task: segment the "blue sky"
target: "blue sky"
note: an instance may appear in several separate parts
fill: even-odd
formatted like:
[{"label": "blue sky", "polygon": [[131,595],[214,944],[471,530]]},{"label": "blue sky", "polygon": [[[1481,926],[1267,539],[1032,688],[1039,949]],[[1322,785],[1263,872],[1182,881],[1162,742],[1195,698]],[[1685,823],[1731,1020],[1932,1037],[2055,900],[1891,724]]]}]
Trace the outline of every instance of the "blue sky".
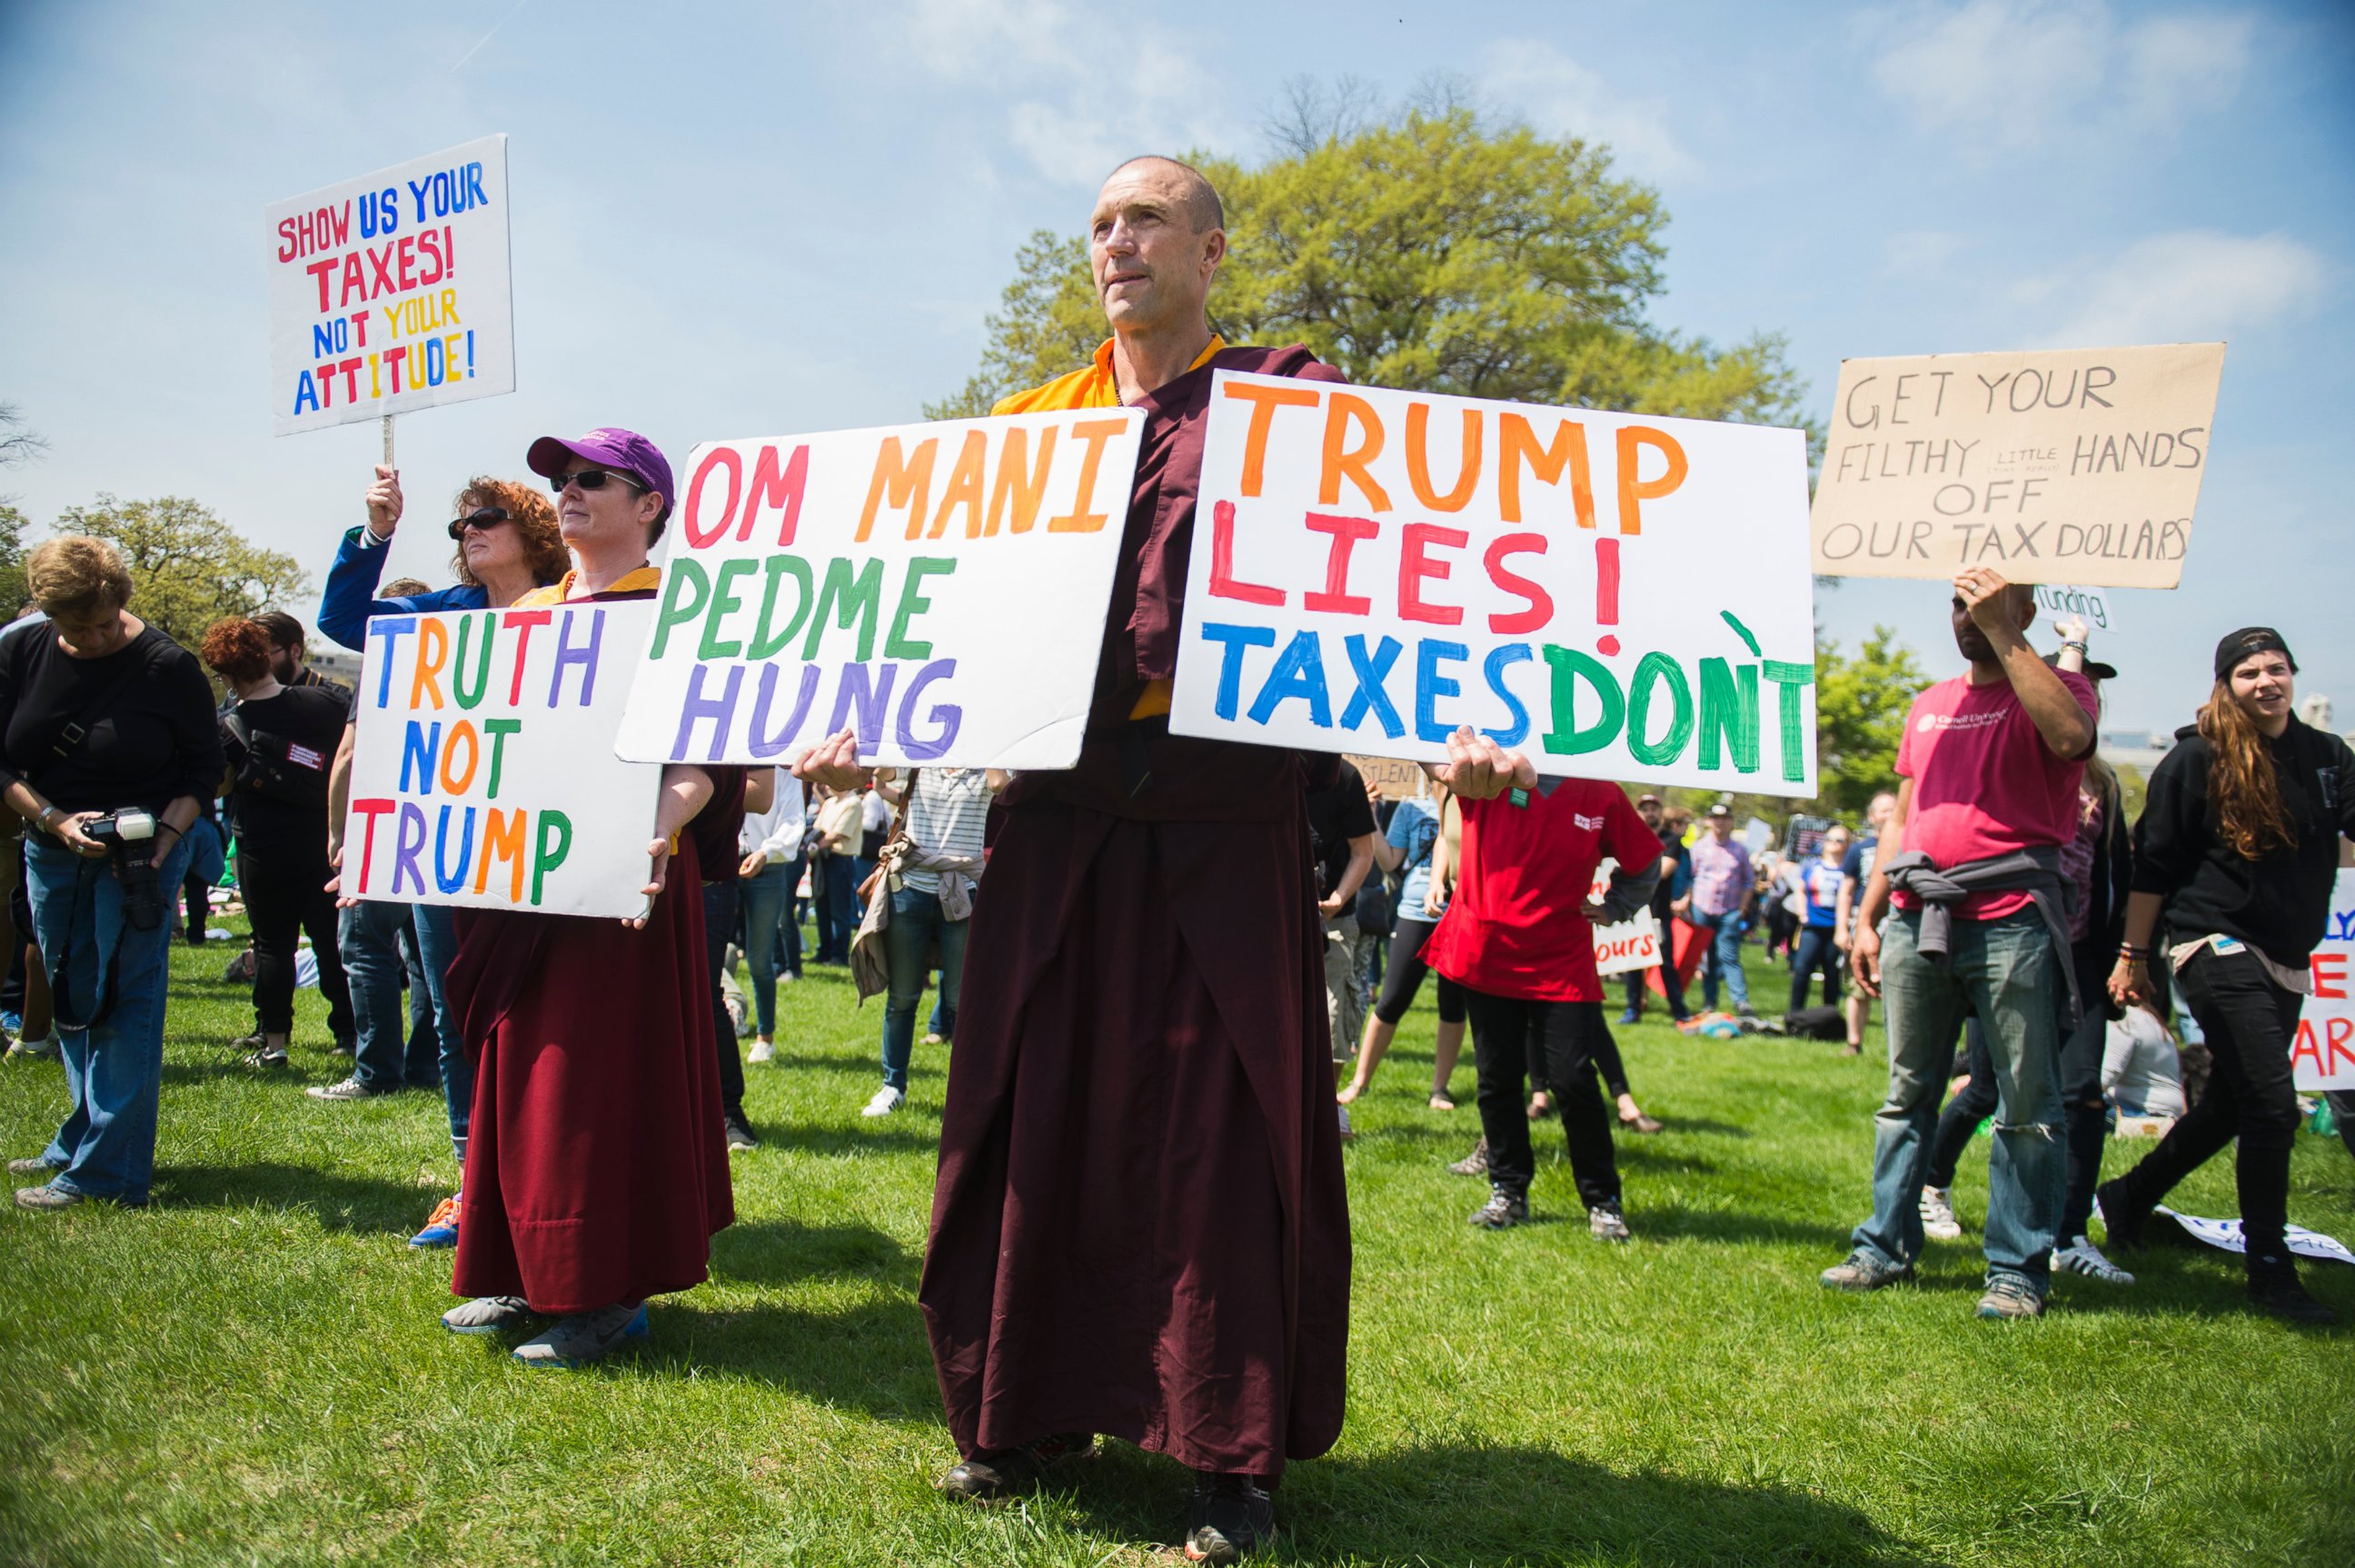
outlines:
[{"label": "blue sky", "polygon": [[[511,134],[518,392],[401,421],[401,467],[420,520],[472,471],[518,472],[530,436],[617,422],[648,432],[677,458],[701,439],[899,421],[964,380],[1017,245],[1034,228],[1075,229],[1103,170],[1132,152],[1198,146],[1253,159],[1289,78],[1350,74],[1397,96],[1436,69],[1540,128],[1607,142],[1674,215],[1660,323],[1721,339],[1782,331],[1820,415],[1844,356],[2222,338],[2232,344],[2184,589],[2122,595],[2112,725],[2173,727],[2198,702],[2214,636],[2251,621],[2279,624],[2344,729],[2355,724],[2345,450],[2355,336],[2355,11],[2340,5],[2174,5],[2021,0],[1848,6],[1332,4],[1109,7],[1063,0],[879,0],[833,5],[275,5],[128,6],[16,1],[0,8],[0,385],[54,449],[0,482],[39,525],[98,493],[196,496],[250,535],[324,569],[341,530],[356,521],[378,434],[371,424],[276,440],[270,433],[261,210],[272,201],[497,130]],[[1889,621],[1942,672],[1953,664],[1938,584],[1851,582],[1817,595],[1821,619],[1845,643]],[[394,568],[442,581],[445,540],[403,533]]]}]

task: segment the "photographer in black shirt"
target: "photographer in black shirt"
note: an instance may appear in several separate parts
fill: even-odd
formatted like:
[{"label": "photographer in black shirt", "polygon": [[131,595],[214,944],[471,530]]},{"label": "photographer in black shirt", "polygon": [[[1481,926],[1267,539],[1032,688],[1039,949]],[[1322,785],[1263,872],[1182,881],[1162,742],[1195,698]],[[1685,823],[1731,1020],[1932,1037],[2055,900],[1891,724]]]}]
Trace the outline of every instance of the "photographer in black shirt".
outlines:
[{"label": "photographer in black shirt", "polygon": [[8,805],[33,825],[25,849],[36,941],[50,977],[71,1110],[44,1154],[10,1162],[11,1175],[46,1178],[15,1195],[21,1209],[60,1210],[94,1197],[139,1207],[148,1200],[157,1122],[169,939],[163,890],[178,888],[191,853],[184,836],[223,769],[210,688],[194,657],[127,611],[133,581],[114,547],[85,536],[63,536],[37,546],[26,561],[29,588],[49,623],[0,640],[0,784]]},{"label": "photographer in black shirt", "polygon": [[[284,687],[276,677],[270,632],[261,621],[231,617],[212,624],[202,643],[203,661],[230,687],[238,700],[221,718],[229,781],[223,793],[235,833],[238,879],[251,925],[255,957],[253,999],[263,1040],[249,1061],[258,1067],[285,1067],[292,1024],[299,929],[309,932],[334,1038],[340,1049],[352,1050],[356,1028],[346,977],[338,952],[336,901],[325,886],[335,874],[328,859],[328,780],[354,703],[350,690],[333,684]],[[371,1064],[359,1061],[339,1097],[398,1091],[403,1084],[399,1059],[384,1081],[364,1080]]]},{"label": "photographer in black shirt", "polygon": [[2121,1003],[2151,997],[2153,964],[2165,961],[2215,1058],[2212,1073],[2200,1099],[2135,1169],[2098,1189],[2098,1204],[2113,1243],[2130,1250],[2140,1243],[2153,1208],[2179,1180],[2237,1138],[2236,1172],[2250,1298],[2261,1308],[2296,1322],[2331,1323],[2334,1314],[2305,1291],[2285,1240],[2291,1154],[2299,1116],[2290,1051],[2310,979],[2309,956],[2325,933],[2343,836],[2355,836],[2355,754],[2342,739],[2303,724],[2293,712],[2295,663],[2277,632],[2258,626],[2232,633],[2216,648],[2212,694],[2153,773],[2134,837],[2134,866],[2124,940],[2109,988]]}]

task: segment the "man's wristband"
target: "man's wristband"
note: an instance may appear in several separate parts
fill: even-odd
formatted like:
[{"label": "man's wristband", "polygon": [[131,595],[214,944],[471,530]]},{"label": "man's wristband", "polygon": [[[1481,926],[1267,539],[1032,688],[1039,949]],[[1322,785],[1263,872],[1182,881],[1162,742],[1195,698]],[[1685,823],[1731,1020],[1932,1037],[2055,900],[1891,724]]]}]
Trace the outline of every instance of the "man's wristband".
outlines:
[{"label": "man's wristband", "polygon": [[2075,639],[2062,641],[2059,645],[2061,649],[2073,649],[2082,654],[2089,653],[2089,646],[2086,641]]}]

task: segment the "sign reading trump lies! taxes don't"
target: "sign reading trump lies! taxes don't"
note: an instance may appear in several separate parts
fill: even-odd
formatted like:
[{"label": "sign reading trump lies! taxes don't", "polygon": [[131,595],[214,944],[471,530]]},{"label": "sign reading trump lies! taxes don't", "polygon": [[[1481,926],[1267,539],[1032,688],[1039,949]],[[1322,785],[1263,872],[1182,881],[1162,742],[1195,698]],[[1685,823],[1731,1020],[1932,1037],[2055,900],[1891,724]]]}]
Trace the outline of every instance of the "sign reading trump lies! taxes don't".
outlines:
[{"label": "sign reading trump lies! taxes don't", "polygon": [[1450,733],[1466,724],[1529,754],[1541,773],[1666,783],[1800,796],[1816,794],[1813,631],[1805,434],[1793,430],[1568,410],[1220,372],[1211,400],[1171,726],[1183,734],[1444,762]]},{"label": "sign reading trump lies! taxes don't", "polygon": [[618,760],[613,747],[629,672],[654,607],[644,602],[381,616],[370,621],[357,700],[357,731],[342,865],[342,891],[351,897],[630,919],[643,913],[661,768]]},{"label": "sign reading trump lies! taxes don't", "polygon": [[824,737],[850,729],[867,763],[1050,769],[1071,766],[1081,748],[1142,429],[1141,412],[1110,408],[705,444],[689,458],[655,613],[647,631],[619,737],[621,754],[641,761],[788,763]]},{"label": "sign reading trump lies! taxes don't", "polygon": [[272,341],[271,396],[275,433],[283,435],[515,390],[506,136],[495,135],[277,203],[267,209]]}]

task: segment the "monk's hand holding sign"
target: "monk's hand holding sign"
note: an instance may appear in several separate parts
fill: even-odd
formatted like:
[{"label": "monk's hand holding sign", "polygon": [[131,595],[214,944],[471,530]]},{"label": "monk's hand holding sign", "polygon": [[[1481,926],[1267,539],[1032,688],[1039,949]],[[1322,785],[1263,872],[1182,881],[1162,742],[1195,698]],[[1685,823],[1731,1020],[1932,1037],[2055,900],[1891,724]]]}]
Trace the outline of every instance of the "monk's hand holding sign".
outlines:
[{"label": "monk's hand holding sign", "polygon": [[813,746],[791,769],[794,776],[805,783],[820,784],[836,791],[861,790],[873,781],[871,770],[859,763],[856,731],[848,727]]},{"label": "monk's hand holding sign", "polygon": [[1449,761],[1445,765],[1428,765],[1429,775],[1465,799],[1481,800],[1495,798],[1511,788],[1532,789],[1537,785],[1536,769],[1523,752],[1507,750],[1468,726],[1461,726],[1447,740]]}]

